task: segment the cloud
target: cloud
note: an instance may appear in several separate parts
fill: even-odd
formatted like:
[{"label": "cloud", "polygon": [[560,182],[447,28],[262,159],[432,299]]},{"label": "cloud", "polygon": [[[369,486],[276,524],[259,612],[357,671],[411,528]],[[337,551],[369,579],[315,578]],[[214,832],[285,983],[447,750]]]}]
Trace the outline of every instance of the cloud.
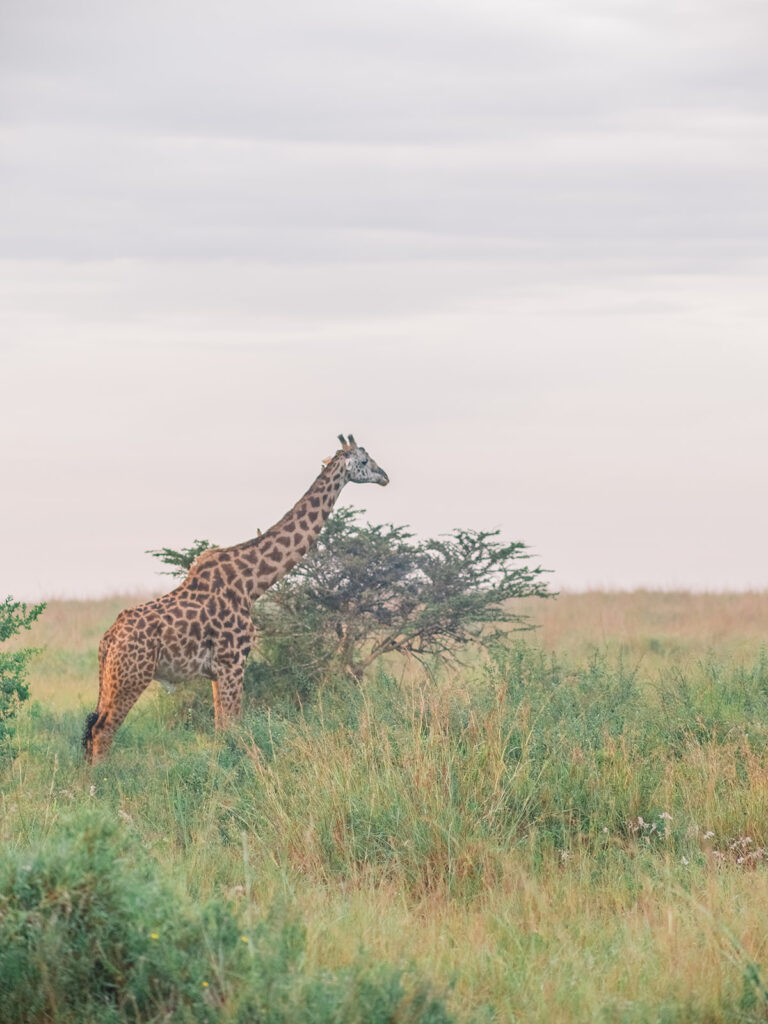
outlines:
[{"label": "cloud", "polygon": [[496,137],[508,124],[545,128],[547,113],[560,123],[570,117],[584,124],[653,108],[668,109],[670,102],[689,108],[726,105],[758,109],[767,84],[762,49],[768,17],[762,5],[705,1],[669,6],[655,0],[569,4],[564,2],[482,3],[472,5],[440,0],[372,6],[346,2],[280,4],[143,2],[115,6],[75,0],[65,8],[50,2],[5,4],[4,65],[19,88],[10,96],[24,119],[52,112],[73,119],[171,133],[386,143]]},{"label": "cloud", "polygon": [[750,259],[752,239],[765,234],[765,98],[768,77],[759,42],[768,17],[760,5],[707,3],[670,10],[657,3],[483,4],[471,10],[452,1],[373,6],[348,3],[100,5],[82,2],[10,4],[4,15],[5,198],[3,256],[10,258],[332,261],[398,259],[461,259],[610,257],[652,267],[670,244],[695,242],[688,255],[705,270],[743,239],[742,258]]}]

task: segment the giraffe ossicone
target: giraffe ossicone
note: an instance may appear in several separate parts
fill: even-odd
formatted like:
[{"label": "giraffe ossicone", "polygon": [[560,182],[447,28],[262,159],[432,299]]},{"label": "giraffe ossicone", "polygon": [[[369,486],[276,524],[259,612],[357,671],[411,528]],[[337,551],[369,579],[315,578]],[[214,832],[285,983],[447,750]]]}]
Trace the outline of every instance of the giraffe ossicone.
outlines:
[{"label": "giraffe ossicone", "polygon": [[184,581],[170,593],[120,613],[99,644],[99,693],[97,710],[87,716],[83,743],[88,761],[96,762],[105,756],[114,735],[136,700],[154,678],[172,691],[178,683],[204,676],[212,681],[216,727],[221,727],[241,713],[244,666],[254,639],[250,604],[293,568],[315,542],[346,483],[374,483],[384,486],[390,481],[386,473],[351,436],[340,435],[341,448],[324,463],[322,471],[299,501],[270,529],[245,542],[228,547],[207,549],[196,559]]}]

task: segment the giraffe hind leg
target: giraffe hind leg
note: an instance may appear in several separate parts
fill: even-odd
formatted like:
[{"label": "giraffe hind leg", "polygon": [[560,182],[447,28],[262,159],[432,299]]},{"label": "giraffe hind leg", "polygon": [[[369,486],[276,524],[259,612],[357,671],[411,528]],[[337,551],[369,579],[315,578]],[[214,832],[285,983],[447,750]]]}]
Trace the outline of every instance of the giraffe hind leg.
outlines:
[{"label": "giraffe hind leg", "polygon": [[83,742],[87,759],[91,764],[100,761],[106,754],[115,733],[138,698],[152,680],[156,664],[156,655],[142,645],[133,647],[127,642],[122,644],[113,644],[105,656],[101,672],[99,702],[97,710],[88,714]]},{"label": "giraffe hind leg", "polygon": [[[98,651],[98,667],[99,689],[97,708],[101,707],[103,686],[105,661],[110,647],[115,628],[113,624],[105,633],[100,640]],[[82,742],[87,760],[91,760],[92,752],[93,730],[100,717],[98,710],[87,714]]]}]

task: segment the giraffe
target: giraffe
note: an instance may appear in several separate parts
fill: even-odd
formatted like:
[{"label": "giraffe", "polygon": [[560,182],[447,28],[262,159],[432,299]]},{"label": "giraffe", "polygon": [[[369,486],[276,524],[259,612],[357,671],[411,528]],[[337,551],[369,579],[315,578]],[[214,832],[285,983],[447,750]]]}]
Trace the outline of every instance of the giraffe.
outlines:
[{"label": "giraffe", "polygon": [[254,639],[250,604],[293,568],[308,551],[322,529],[346,482],[388,484],[388,476],[352,437],[339,436],[341,448],[323,462],[322,471],[299,501],[269,530],[248,541],[228,547],[205,550],[194,563],[184,581],[170,593],[120,613],[99,644],[99,691],[97,711],[88,714],[83,741],[87,760],[93,764],[104,757],[115,734],[136,700],[154,678],[169,686],[201,676],[212,680],[216,728],[221,728],[241,713],[244,665]]}]

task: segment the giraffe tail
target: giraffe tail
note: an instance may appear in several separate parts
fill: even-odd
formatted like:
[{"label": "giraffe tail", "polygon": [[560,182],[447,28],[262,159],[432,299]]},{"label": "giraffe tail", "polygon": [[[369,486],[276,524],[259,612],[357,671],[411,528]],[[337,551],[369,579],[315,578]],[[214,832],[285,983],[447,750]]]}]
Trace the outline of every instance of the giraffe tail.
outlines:
[{"label": "giraffe tail", "polygon": [[98,711],[87,714],[84,733],[82,740],[82,745],[87,751],[92,737],[92,733],[93,727],[99,717]]}]

